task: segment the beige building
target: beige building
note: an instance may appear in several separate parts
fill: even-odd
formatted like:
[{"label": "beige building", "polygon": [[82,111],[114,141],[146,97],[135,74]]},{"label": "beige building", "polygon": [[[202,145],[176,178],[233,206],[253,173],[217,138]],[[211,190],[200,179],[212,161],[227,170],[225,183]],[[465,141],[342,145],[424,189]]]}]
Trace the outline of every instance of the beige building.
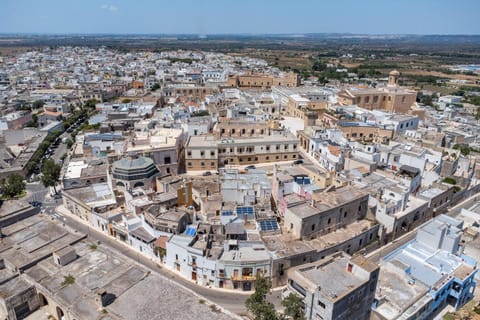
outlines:
[{"label": "beige building", "polygon": [[298,87],[299,83],[299,79],[296,73],[291,72],[289,73],[279,75],[257,74],[250,73],[241,75],[233,75],[228,77],[227,84],[228,87],[247,88],[269,89],[273,86]]},{"label": "beige building", "polygon": [[187,171],[204,170],[217,170],[219,166],[230,165],[247,165],[259,163],[295,160],[298,158],[298,139],[290,134],[273,134],[263,136],[243,138],[228,138],[218,139],[214,136],[191,136],[187,142],[185,149],[185,159]]},{"label": "beige building", "polygon": [[298,239],[308,240],[323,235],[327,234],[354,222],[365,218],[367,212],[369,195],[362,191],[353,187],[347,187],[331,192],[314,193],[312,196],[312,201],[308,203],[302,203],[289,207],[285,211],[284,224],[289,233]]},{"label": "beige building", "polygon": [[214,135],[218,138],[227,137],[248,137],[264,135],[269,133],[269,123],[265,121],[251,121],[244,119],[229,119],[225,118],[220,120],[215,126],[213,130]]},{"label": "beige building", "polygon": [[207,95],[211,95],[219,90],[213,87],[206,87],[198,86],[191,84],[178,84],[174,85],[168,86],[163,89],[163,96],[167,98],[176,97],[185,99],[200,100],[204,100]]},{"label": "beige building", "polygon": [[319,116],[327,107],[328,103],[327,101],[313,101],[308,98],[297,95],[292,95],[288,97],[287,114],[291,116],[299,118],[304,119],[308,117],[309,113],[314,113],[317,115],[316,118],[317,120]]},{"label": "beige building", "polygon": [[389,75],[388,86],[381,88],[355,89],[357,90],[349,89],[342,90],[338,95],[338,102],[342,105],[357,105],[362,108],[370,110],[386,110],[391,112],[408,113],[413,105],[415,105],[417,93],[414,91],[403,88],[398,85],[398,78],[400,74],[398,71],[394,70]]},{"label": "beige building", "polygon": [[71,213],[88,222],[88,224],[92,224],[92,211],[96,209],[101,210],[115,208],[117,205],[115,196],[107,183],[100,183],[83,187],[68,189],[64,189],[62,192],[62,198],[64,207],[70,211]]},{"label": "beige building", "polygon": [[350,126],[350,122],[339,122],[338,127],[342,132],[344,137],[352,141],[358,140],[359,141],[371,141],[386,142],[392,139],[394,134],[394,130],[384,129],[377,126],[363,125],[359,125],[356,122],[351,125]]}]

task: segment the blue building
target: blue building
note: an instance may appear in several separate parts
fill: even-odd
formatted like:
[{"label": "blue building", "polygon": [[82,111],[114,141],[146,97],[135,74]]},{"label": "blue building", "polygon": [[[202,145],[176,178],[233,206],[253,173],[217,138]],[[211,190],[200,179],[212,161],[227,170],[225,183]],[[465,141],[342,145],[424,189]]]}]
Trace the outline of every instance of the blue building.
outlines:
[{"label": "blue building", "polygon": [[474,279],[476,272],[476,261],[472,258],[464,255],[462,246],[460,246],[463,226],[463,222],[445,215],[441,215],[421,226],[417,233],[416,238],[383,258],[373,308],[374,319],[426,319],[441,308],[448,304],[457,309],[473,298],[476,283]]}]

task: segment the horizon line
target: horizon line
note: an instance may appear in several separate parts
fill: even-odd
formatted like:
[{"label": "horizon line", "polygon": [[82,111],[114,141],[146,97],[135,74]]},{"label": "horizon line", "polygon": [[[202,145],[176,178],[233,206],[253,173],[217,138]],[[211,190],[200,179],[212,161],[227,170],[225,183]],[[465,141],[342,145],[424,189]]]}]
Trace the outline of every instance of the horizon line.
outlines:
[{"label": "horizon line", "polygon": [[256,33],[246,32],[224,33],[148,33],[127,33],[105,32],[69,32],[65,33],[45,32],[0,32],[0,35],[22,35],[45,36],[57,36],[61,35],[80,36],[107,35],[129,35],[158,36],[200,36],[198,37],[207,36],[246,36],[244,35],[253,36],[294,36],[317,35],[339,35],[362,36],[480,36],[480,33],[412,33],[363,33],[341,32],[305,32],[283,33]]}]

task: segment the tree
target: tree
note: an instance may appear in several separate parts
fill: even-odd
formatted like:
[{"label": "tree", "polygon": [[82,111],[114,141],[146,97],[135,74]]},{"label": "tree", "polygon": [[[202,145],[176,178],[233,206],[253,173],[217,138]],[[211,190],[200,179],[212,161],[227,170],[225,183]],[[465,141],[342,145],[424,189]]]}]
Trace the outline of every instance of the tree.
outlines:
[{"label": "tree", "polygon": [[21,194],[25,189],[25,182],[24,177],[19,174],[13,173],[14,174],[10,174],[7,178],[2,180],[0,184],[0,188],[4,197],[8,198],[12,198]]},{"label": "tree", "polygon": [[155,91],[159,89],[160,87],[161,86],[157,83],[156,83],[152,85],[151,90],[151,91]]},{"label": "tree", "polygon": [[67,147],[70,149],[72,147],[73,143],[72,139],[67,139],[66,142]]},{"label": "tree", "polygon": [[88,108],[89,109],[95,109],[98,102],[96,99],[90,99],[85,102],[84,107]]},{"label": "tree", "polygon": [[57,164],[51,159],[49,159],[44,162],[42,169],[42,175],[41,180],[45,187],[53,187],[56,194],[56,189],[55,187],[59,179],[61,170],[61,167]]},{"label": "tree", "polygon": [[38,127],[38,118],[37,114],[33,114],[32,116],[32,120],[27,123],[26,126],[27,127],[34,127],[34,128]]},{"label": "tree", "polygon": [[37,100],[33,102],[32,107],[34,109],[39,109],[43,108],[44,104],[45,104],[43,100]]},{"label": "tree", "polygon": [[284,314],[289,317],[295,320],[303,320],[305,319],[302,305],[303,299],[296,295],[292,293],[291,293],[282,301],[282,305],[283,305],[285,309]]},{"label": "tree", "polygon": [[433,106],[433,101],[432,96],[428,95],[422,95],[420,101],[423,104],[427,106]]},{"label": "tree", "polygon": [[248,310],[255,316],[254,320],[277,320],[278,318],[275,311],[274,305],[266,300],[266,296],[271,287],[271,281],[260,274],[257,274],[255,285],[255,292],[246,300],[245,304]]}]

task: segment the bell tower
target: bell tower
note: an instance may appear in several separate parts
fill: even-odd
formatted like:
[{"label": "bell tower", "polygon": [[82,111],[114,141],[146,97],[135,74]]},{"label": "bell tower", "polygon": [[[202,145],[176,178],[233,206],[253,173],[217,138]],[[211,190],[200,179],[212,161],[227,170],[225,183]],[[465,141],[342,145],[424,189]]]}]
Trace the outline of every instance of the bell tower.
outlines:
[{"label": "bell tower", "polygon": [[398,79],[400,75],[400,73],[396,70],[394,70],[389,73],[388,84],[389,87],[394,87],[398,86]]}]

